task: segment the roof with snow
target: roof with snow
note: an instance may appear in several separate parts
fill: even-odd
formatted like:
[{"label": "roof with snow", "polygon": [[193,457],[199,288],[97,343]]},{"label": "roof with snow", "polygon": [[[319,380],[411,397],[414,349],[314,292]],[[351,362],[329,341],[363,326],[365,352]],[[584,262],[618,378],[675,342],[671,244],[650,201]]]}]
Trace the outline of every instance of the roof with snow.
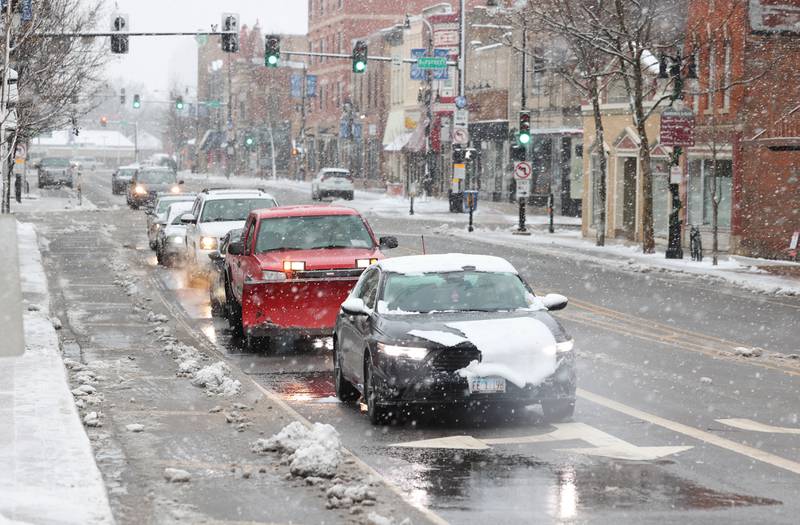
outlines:
[{"label": "roof with snow", "polygon": [[438,254],[407,256],[384,259],[375,264],[388,272],[406,274],[433,273],[456,272],[468,270],[497,273],[510,273],[517,274],[517,270],[505,259],[493,256],[453,253],[448,254]]},{"label": "roof with snow", "polygon": [[118,131],[112,130],[81,130],[79,135],[75,136],[71,130],[57,130],[48,134],[39,136],[32,139],[31,144],[34,147],[38,146],[47,147],[71,146],[107,148],[114,148],[133,149],[135,144]]}]

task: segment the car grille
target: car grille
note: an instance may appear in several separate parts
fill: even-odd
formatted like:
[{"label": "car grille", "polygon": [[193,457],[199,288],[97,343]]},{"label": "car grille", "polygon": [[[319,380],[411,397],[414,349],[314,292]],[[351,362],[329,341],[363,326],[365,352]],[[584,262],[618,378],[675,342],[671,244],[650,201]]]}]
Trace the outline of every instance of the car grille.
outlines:
[{"label": "car grille", "polygon": [[355,269],[339,269],[319,270],[299,271],[294,274],[297,279],[315,279],[338,278],[358,278],[364,270],[363,268],[359,268]]},{"label": "car grille", "polygon": [[481,357],[480,351],[474,348],[451,348],[439,351],[432,361],[432,365],[436,370],[449,372],[453,372],[467,366],[471,361],[475,360],[480,361]]}]

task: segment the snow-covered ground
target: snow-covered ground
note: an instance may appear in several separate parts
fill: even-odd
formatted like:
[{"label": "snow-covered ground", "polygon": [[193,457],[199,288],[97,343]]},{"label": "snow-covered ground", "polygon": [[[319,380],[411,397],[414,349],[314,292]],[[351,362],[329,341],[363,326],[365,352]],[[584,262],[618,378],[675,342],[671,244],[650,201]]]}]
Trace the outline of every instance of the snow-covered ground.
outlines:
[{"label": "snow-covered ground", "polygon": [[10,306],[24,308],[26,350],[23,356],[0,359],[0,523],[7,522],[69,524],[90,524],[113,523],[104,485],[70,391],[56,333],[49,309],[50,299],[34,227],[30,224],[18,224],[21,283],[25,304]]},{"label": "snow-covered ground", "polygon": [[13,212],[53,212],[76,211],[89,211],[96,210],[97,206],[90,201],[83,195],[79,204],[76,190],[64,187],[58,194],[51,194],[43,196],[38,188],[32,187],[29,194],[23,194],[21,203],[12,202],[11,207]]}]

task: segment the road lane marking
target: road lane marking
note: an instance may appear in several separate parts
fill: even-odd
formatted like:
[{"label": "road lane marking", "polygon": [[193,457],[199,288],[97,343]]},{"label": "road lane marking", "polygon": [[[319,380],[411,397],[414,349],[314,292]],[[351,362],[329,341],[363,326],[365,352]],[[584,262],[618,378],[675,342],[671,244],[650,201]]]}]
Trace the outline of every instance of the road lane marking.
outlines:
[{"label": "road lane marking", "polygon": [[800,428],[782,427],[775,426],[757,422],[746,418],[729,418],[727,419],[717,419],[716,421],[725,425],[743,430],[766,433],[789,434],[800,435]]},{"label": "road lane marking", "polygon": [[651,461],[694,448],[690,446],[637,446],[584,423],[563,423],[552,425],[556,428],[552,432],[534,435],[481,439],[470,436],[454,436],[393,444],[392,447],[415,448],[435,448],[481,450],[490,449],[490,445],[529,444],[579,440],[589,443],[593,447],[560,449],[556,451],[634,461]]},{"label": "road lane marking", "polygon": [[796,474],[800,474],[800,463],[748,446],[736,442],[702,430],[655,415],[623,404],[579,388],[576,393],[578,397],[612,410],[684,435],[747,457],[751,459],[765,463]]}]

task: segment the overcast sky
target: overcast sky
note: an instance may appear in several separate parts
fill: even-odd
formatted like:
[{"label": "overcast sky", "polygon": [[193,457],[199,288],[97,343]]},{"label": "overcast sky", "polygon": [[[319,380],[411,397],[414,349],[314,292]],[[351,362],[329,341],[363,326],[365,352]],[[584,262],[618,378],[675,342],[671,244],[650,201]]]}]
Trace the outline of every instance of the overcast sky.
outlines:
[{"label": "overcast sky", "polygon": [[[231,12],[240,14],[240,24],[252,25],[258,20],[264,33],[305,33],[307,29],[307,0],[116,0],[107,0],[109,26],[111,13],[116,3],[119,12],[129,14],[130,31],[194,31],[198,29],[209,30],[211,24],[220,24],[222,12]],[[108,69],[108,75],[111,80],[121,78],[133,82],[146,82],[148,90],[165,90],[175,83],[181,88],[196,85],[196,43],[193,37],[135,37],[130,39],[130,49],[128,55],[115,55]]]}]

